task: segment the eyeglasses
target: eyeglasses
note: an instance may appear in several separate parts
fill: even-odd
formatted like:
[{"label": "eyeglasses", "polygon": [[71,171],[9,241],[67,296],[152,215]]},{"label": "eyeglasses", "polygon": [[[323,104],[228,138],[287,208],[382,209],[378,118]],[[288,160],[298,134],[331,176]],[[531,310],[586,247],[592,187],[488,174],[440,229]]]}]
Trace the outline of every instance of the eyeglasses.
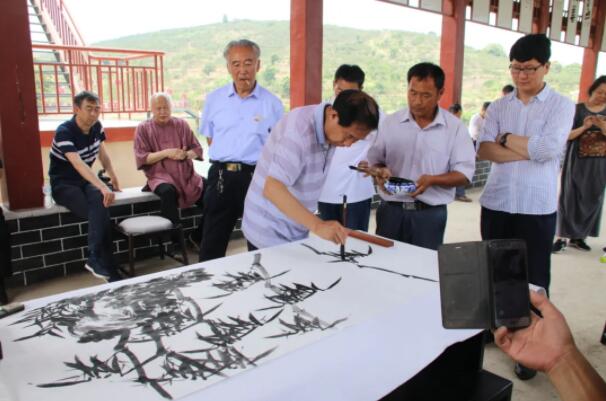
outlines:
[{"label": "eyeglasses", "polygon": [[527,75],[533,75],[540,68],[544,66],[544,64],[541,64],[535,67],[526,67],[522,68],[517,66],[513,66],[510,63],[509,68],[512,74],[517,75],[521,73],[525,73]]}]

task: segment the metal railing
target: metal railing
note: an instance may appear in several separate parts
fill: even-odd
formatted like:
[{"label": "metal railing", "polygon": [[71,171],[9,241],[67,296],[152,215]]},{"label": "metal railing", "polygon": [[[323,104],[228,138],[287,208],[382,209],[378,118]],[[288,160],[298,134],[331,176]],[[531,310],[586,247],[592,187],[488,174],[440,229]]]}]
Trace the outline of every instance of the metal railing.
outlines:
[{"label": "metal railing", "polygon": [[[163,63],[164,52],[90,47],[43,44],[32,44],[34,55],[34,70],[36,82],[38,112],[42,115],[68,114],[72,112],[72,97],[78,92],[85,89],[96,92],[100,97],[103,113],[133,113],[146,112],[149,108],[149,98],[151,94],[164,89]],[[56,53],[60,53],[62,57],[55,57]]]},{"label": "metal railing", "polygon": [[85,42],[77,28],[75,23],[63,1],[64,0],[32,0],[32,4],[37,8],[41,15],[40,16],[43,22],[44,22],[53,42],[73,46],[84,46]]}]

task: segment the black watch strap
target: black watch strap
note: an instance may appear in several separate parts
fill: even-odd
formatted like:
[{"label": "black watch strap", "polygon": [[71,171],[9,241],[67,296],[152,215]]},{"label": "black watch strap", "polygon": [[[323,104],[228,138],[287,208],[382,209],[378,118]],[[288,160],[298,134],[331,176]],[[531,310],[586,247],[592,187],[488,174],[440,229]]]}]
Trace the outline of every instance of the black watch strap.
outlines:
[{"label": "black watch strap", "polygon": [[507,137],[512,133],[507,132],[502,135],[499,141],[499,144],[504,147],[506,147]]}]

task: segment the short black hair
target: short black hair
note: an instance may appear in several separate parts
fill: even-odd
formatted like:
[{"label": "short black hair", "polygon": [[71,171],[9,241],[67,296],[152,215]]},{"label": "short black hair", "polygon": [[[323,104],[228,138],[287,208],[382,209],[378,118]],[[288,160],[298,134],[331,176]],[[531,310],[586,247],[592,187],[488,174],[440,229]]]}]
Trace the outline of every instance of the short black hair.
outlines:
[{"label": "short black hair", "polygon": [[484,102],[482,106],[482,110],[487,110],[491,103],[490,101],[485,101],[487,102]]},{"label": "short black hair", "polygon": [[545,65],[549,61],[551,54],[551,40],[544,34],[529,34],[517,40],[511,48],[510,50],[509,57],[510,61],[517,60],[515,61],[524,62],[534,59]]},{"label": "short black hair", "polygon": [[335,73],[333,83],[340,79],[342,79],[348,82],[352,82],[358,84],[359,88],[362,89],[365,79],[365,74],[363,70],[357,65],[343,64],[337,68]]},{"label": "short black hair", "polygon": [[508,85],[503,86],[502,91],[503,94],[507,94],[513,92],[514,90],[514,86],[510,84],[506,84]]},{"label": "short black hair", "polygon": [[462,112],[462,106],[458,103],[453,103],[448,109],[448,111],[454,114],[461,112]]},{"label": "short black hair", "polygon": [[589,88],[588,91],[589,96],[593,95],[592,94],[600,85],[605,84],[606,84],[606,76],[604,75],[602,75],[595,80]]},{"label": "short black hair", "polygon": [[417,64],[413,66],[408,70],[407,77],[407,81],[409,84],[414,76],[420,80],[423,80],[430,77],[433,78],[436,87],[439,91],[444,87],[445,77],[444,71],[441,68],[441,67],[435,64],[427,62],[423,62]]},{"label": "short black hair", "polygon": [[79,108],[81,107],[83,101],[86,100],[91,102],[100,103],[100,99],[98,95],[94,92],[88,91],[85,90],[78,93],[73,99],[73,104]]},{"label": "short black hair", "polygon": [[362,91],[354,90],[349,90],[341,91],[332,104],[332,108],[337,112],[339,120],[338,122],[342,127],[348,127],[355,123],[363,125],[372,130],[378,128],[379,118],[379,108],[375,100],[369,95]]}]

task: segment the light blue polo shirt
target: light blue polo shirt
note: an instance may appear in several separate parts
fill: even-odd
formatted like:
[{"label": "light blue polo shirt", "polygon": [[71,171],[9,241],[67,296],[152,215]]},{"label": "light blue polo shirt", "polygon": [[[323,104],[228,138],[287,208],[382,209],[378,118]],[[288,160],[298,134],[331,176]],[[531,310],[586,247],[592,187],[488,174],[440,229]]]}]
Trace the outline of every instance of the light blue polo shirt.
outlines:
[{"label": "light blue polo shirt", "polygon": [[284,112],[283,105],[277,97],[261,86],[257,82],[253,92],[245,98],[241,98],[235,90],[233,83],[228,84],[213,91],[207,96],[201,119],[200,134],[212,139],[212,143],[209,149],[209,158],[214,161],[229,162],[241,162],[252,165],[256,164],[262,149],[273,127],[282,116]]},{"label": "light blue polo shirt", "polygon": [[328,167],[335,148],[326,143],[324,129],[324,110],[327,104],[298,107],[283,117],[275,127],[261,155],[246,197],[242,225],[242,230],[247,240],[258,248],[263,248],[299,240],[307,237],[309,232],[307,228],[295,222],[285,215],[270,201],[262,195],[267,175],[283,183],[294,197],[305,207],[312,212],[316,210],[319,197],[328,172]]}]

